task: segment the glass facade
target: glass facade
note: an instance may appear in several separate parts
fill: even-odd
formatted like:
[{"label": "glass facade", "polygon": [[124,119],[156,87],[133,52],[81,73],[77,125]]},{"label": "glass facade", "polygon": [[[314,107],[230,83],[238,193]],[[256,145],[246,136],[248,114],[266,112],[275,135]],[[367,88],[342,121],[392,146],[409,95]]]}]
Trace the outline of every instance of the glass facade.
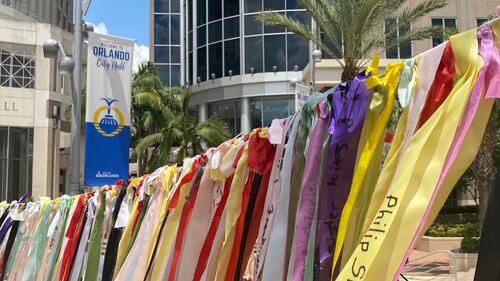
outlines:
[{"label": "glass facade", "polygon": [[270,126],[273,119],[282,119],[292,115],[295,113],[295,101],[294,97],[279,97],[275,98],[253,98],[250,105],[251,119],[251,124],[252,128],[254,128]]},{"label": "glass facade", "polygon": [[[271,125],[272,120],[285,118],[294,114],[295,112],[295,101],[293,96],[282,96],[278,97],[254,98],[250,99],[250,123],[253,128],[263,127]],[[217,118],[227,123],[233,136],[241,132],[241,100],[237,99],[233,100],[216,102],[208,104],[208,118]]]},{"label": "glass facade", "polygon": [[9,202],[18,198],[27,192],[31,195],[32,183],[33,146],[33,128],[0,127],[0,200],[6,200]]},{"label": "glass facade", "polygon": [[240,100],[233,100],[229,101],[224,101],[212,103],[208,104],[208,118],[216,118],[223,121],[228,125],[230,130],[233,135],[237,135],[240,131],[241,121],[241,104]]},{"label": "glass facade", "polygon": [[181,13],[180,0],[154,0],[154,31],[154,62],[158,69],[163,83],[169,86],[177,86],[181,85],[180,77],[181,77],[181,33]]},{"label": "glass facade", "polygon": [[266,26],[255,18],[258,14],[273,10],[298,20],[309,26],[311,20],[306,11],[300,6],[296,0],[242,0],[243,7],[240,7],[240,0],[187,0],[188,19],[187,42],[186,50],[188,65],[186,72],[188,80],[191,84],[227,76],[252,73],[266,72],[302,70],[308,62],[309,45],[308,41],[282,28]]}]

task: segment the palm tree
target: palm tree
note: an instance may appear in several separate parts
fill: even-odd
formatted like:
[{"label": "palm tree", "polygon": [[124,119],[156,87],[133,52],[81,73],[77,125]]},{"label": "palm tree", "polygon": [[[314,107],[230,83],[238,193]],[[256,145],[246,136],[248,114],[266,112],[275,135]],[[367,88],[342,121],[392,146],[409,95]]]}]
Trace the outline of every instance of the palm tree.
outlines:
[{"label": "palm tree", "polygon": [[147,169],[152,170],[171,161],[172,148],[178,147],[175,152],[175,162],[179,162],[186,157],[200,153],[210,146],[216,146],[231,137],[228,127],[224,122],[218,120],[212,119],[197,123],[195,117],[191,114],[189,106],[191,96],[188,91],[180,88],[164,88],[159,91],[145,92],[134,97],[136,103],[147,109],[148,114],[144,118],[151,121],[146,122],[154,125],[154,132],[147,135],[138,140],[136,148],[136,152],[139,157],[143,157],[151,146],[153,150],[147,164]]},{"label": "palm tree", "polygon": [[[442,34],[442,27],[428,26],[419,27],[414,24],[416,20],[434,10],[443,7],[447,4],[447,0],[426,0],[420,3],[413,8],[403,8],[407,0],[298,0],[314,20],[322,35],[300,22],[276,12],[261,13],[256,17],[265,24],[284,27],[293,32],[311,41],[325,53],[336,59],[343,69],[341,80],[346,81],[352,79],[367,62],[373,53],[379,52],[385,48],[390,49],[414,40],[426,39],[438,34]],[[394,37],[398,30],[408,30],[403,34]],[[341,53],[341,59],[334,54]]]},{"label": "palm tree", "polygon": [[[164,87],[159,77],[154,64],[147,62],[139,66],[138,72],[134,76],[132,82],[132,102],[131,119],[132,149],[137,145],[138,141],[148,134],[148,132],[153,132],[153,128],[155,123],[153,116],[160,106],[151,100],[160,97]],[[137,157],[140,172],[145,170],[148,155],[146,153],[139,158],[136,153],[132,156]],[[134,148],[133,155],[136,150]]]}]

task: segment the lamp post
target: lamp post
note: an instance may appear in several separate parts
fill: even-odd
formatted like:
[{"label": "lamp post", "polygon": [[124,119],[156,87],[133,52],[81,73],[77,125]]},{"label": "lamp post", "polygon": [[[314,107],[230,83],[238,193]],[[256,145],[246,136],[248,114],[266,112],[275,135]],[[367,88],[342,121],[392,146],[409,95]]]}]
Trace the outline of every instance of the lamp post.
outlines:
[{"label": "lamp post", "polygon": [[72,195],[79,193],[80,189],[80,170],[81,126],[81,78],[82,56],[82,43],[83,39],[82,26],[82,0],[75,0],[74,3],[75,14],[74,31],[74,58],[76,62],[73,75],[74,80],[73,101],[71,123],[71,136],[70,159],[70,181],[68,193]]},{"label": "lamp post", "polygon": [[75,65],[73,73],[74,89],[72,94],[73,100],[71,123],[71,137],[70,160],[70,183],[68,193],[72,195],[76,194],[80,192],[80,172],[81,134],[81,93],[82,89],[81,80],[82,58],[82,53],[83,39],[84,35],[94,30],[92,24],[83,21],[83,14],[87,12],[91,2],[91,0],[75,0],[74,3],[75,14],[74,31],[74,55]]},{"label": "lamp post", "polygon": [[311,57],[312,55],[312,69],[311,67],[312,87],[311,93],[312,95],[315,91],[316,81],[315,73],[316,69],[316,63],[321,62],[322,58],[322,52],[318,49],[316,49],[312,52]]}]

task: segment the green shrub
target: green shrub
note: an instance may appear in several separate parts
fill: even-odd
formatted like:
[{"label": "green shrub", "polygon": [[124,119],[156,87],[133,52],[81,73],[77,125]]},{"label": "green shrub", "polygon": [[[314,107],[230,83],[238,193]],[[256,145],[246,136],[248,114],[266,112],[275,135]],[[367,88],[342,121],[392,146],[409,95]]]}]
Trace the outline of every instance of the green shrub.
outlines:
[{"label": "green shrub", "polygon": [[479,248],[479,242],[480,244],[479,237],[480,236],[479,229],[479,224],[466,224],[462,232],[463,239],[461,243],[461,252],[468,253],[474,253],[478,252]]},{"label": "green shrub", "polygon": [[479,237],[479,224],[475,223],[468,223],[466,224],[458,224],[454,225],[440,224],[435,224],[431,225],[425,234],[426,236],[437,237],[464,237],[468,235],[472,237]]}]

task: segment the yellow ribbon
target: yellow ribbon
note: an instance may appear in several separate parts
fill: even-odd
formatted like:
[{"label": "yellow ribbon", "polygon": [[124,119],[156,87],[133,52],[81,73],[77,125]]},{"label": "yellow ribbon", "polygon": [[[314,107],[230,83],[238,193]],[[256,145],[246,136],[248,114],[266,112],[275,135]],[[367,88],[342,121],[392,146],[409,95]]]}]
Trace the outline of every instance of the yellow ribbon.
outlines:
[{"label": "yellow ribbon", "polygon": [[[179,200],[175,208],[171,212],[167,220],[165,227],[165,232],[160,239],[159,243],[159,250],[157,255],[157,259],[153,267],[151,280],[161,280],[164,273],[168,264],[168,259],[170,255],[170,251],[173,244],[184,205],[186,201],[186,198],[192,185],[192,180],[191,182],[173,188],[181,188],[179,192]],[[189,165],[190,166],[185,167],[183,171],[191,171],[193,164],[192,160]],[[182,180],[185,173],[183,173],[177,181],[176,185],[179,185]],[[164,201],[170,202],[171,198],[169,197]]]},{"label": "yellow ribbon", "polygon": [[[389,187],[385,198],[369,228],[353,254],[338,276],[338,280],[392,280],[421,220],[440,175],[447,154],[468,99],[470,92],[482,63],[477,48],[476,31],[472,30],[450,38],[457,63],[457,69],[464,75],[457,83],[447,99],[436,111],[432,116],[413,136],[399,163],[400,168],[392,177],[386,175],[391,170],[384,167],[381,177]],[[455,163],[465,170],[467,163]]]},{"label": "yellow ribbon", "polygon": [[227,213],[225,229],[225,238],[217,264],[217,271],[215,280],[224,280],[225,278],[227,268],[234,243],[235,234],[237,222],[241,212],[243,190],[244,190],[245,183],[248,177],[248,169],[247,165],[248,153],[248,144],[245,144],[244,150],[237,164],[237,167],[234,174],[227,201]]},{"label": "yellow ribbon", "polygon": [[[159,224],[155,228],[153,235],[153,237],[148,256],[148,260],[151,261],[160,233],[162,223],[165,219],[168,209],[167,209],[169,202],[166,197],[163,199],[162,210],[160,217]],[[167,194],[171,188],[172,184],[173,176],[177,167],[175,166],[170,166],[164,171],[162,177],[162,186],[165,190],[165,194]],[[165,256],[160,256],[159,259],[167,257]]]},{"label": "yellow ribbon", "polygon": [[342,212],[335,248],[334,259],[332,269],[332,281],[333,279],[333,272],[339,258],[345,238],[349,220],[353,206],[358,196],[360,188],[363,183],[368,168],[375,151],[378,141],[383,133],[387,122],[388,121],[392,110],[395,97],[395,92],[398,82],[400,70],[404,67],[403,62],[394,63],[386,66],[386,74],[382,78],[378,74],[378,56],[375,56],[370,67],[368,67],[367,72],[373,75],[365,80],[366,88],[373,88],[377,86],[387,89],[387,103],[384,109],[376,123],[374,128],[370,135],[361,155],[359,159],[359,163],[355,169],[353,180],[348,198]]}]

